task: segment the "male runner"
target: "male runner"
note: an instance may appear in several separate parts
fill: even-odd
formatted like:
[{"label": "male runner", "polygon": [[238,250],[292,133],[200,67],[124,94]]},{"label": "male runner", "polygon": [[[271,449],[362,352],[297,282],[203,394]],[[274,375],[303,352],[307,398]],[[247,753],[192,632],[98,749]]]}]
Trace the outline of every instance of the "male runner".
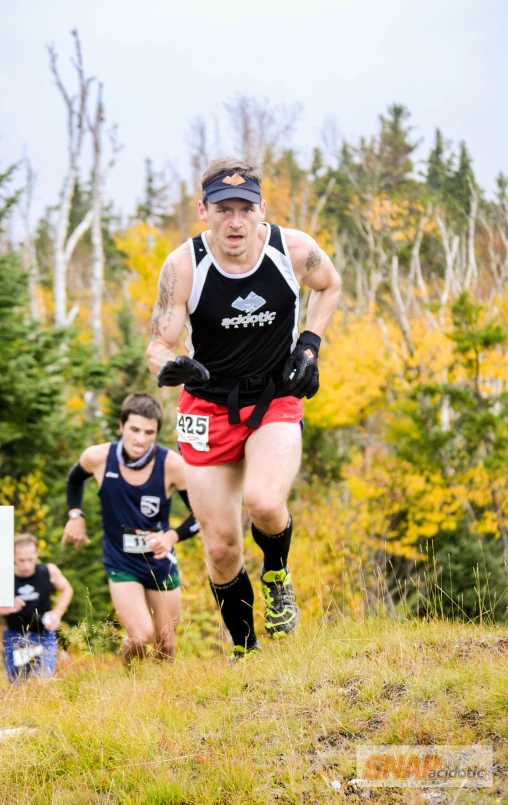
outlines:
[{"label": "male runner", "polygon": [[[212,161],[202,178],[203,200],[198,202],[198,216],[210,229],[182,245],[167,257],[160,275],[158,296],[153,315],[152,339],[147,354],[150,369],[158,378],[159,386],[185,384],[179,399],[177,432],[186,466],[185,475],[193,509],[203,529],[211,588],[233,641],[233,659],[258,647],[253,622],[253,590],[243,564],[241,513],[242,496],[252,522],[252,535],[265,556],[260,578],[266,603],[265,628],[274,637],[283,636],[297,627],[299,616],[287,563],[293,525],[286,501],[300,462],[301,444],[302,397],[312,397],[319,388],[317,361],[321,338],[337,304],[341,282],[329,258],[308,234],[264,223],[265,203],[261,196],[261,172],[245,162],[227,158]],[[308,308],[306,330],[298,337],[299,285],[303,281],[312,291]],[[173,349],[185,324],[188,331],[187,345],[190,357],[175,357]]]},{"label": "male runner", "polygon": [[82,507],[84,481],[93,475],[99,487],[104,532],[103,541],[103,559],[108,578],[112,601],[119,618],[127,633],[121,642],[120,654],[126,665],[135,657],[144,658],[148,643],[153,643],[156,659],[171,659],[175,654],[175,631],[181,612],[180,580],[173,548],[174,543],[192,537],[200,528],[192,513],[176,530],[169,527],[170,497],[175,487],[190,510],[185,486],[184,463],[180,455],[155,443],[162,423],[162,410],[157,400],[148,394],[136,393],[128,396],[122,406],[120,420],[121,439],[117,442],[99,444],[87,448],[69,473],[67,481],[67,497],[69,516],[61,544],[72,543],[77,547],[88,541]]},{"label": "male runner", "polygon": [[[0,615],[6,616],[6,626],[3,637],[3,658],[5,670],[10,682],[14,683],[19,678],[25,678],[30,675],[42,678],[53,677],[57,660],[58,645],[56,631],[73,595],[72,587],[55,564],[38,563],[38,549],[36,537],[26,533],[15,537],[14,547],[15,598],[13,607],[0,607]],[[54,606],[51,601],[52,594],[56,591],[60,593]]]}]

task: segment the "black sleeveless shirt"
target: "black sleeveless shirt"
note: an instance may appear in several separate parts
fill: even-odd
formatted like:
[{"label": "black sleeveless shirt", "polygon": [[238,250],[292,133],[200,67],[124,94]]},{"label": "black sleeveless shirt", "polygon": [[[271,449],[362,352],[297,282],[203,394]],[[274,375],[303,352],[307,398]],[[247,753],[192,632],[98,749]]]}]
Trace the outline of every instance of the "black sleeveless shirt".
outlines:
[{"label": "black sleeveless shirt", "polygon": [[234,380],[241,380],[239,399],[241,406],[257,403],[262,385],[247,381],[272,377],[275,385],[275,398],[286,395],[281,380],[282,369],[298,338],[299,297],[299,284],[294,273],[282,228],[266,223],[266,240],[257,264],[249,272],[233,275],[224,271],[215,263],[204,233],[189,240],[193,264],[193,285],[187,308],[187,346],[190,356],[204,364],[210,372],[211,380],[205,384],[186,383],[185,390],[208,401],[226,404]]},{"label": "black sleeveless shirt", "polygon": [[25,604],[21,611],[6,616],[7,627],[12,630],[20,632],[45,632],[42,622],[42,616],[52,609],[51,598],[54,588],[50,580],[48,567],[44,564],[38,564],[34,574],[29,577],[23,577],[15,576],[15,596],[19,596],[24,600]]}]

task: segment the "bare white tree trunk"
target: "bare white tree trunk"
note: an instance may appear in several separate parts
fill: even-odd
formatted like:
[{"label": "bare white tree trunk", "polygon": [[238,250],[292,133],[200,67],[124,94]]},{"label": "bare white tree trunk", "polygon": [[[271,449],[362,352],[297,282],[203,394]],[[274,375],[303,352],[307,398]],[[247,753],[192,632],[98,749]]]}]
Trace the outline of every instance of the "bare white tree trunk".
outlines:
[{"label": "bare white tree trunk", "polygon": [[414,271],[416,285],[420,293],[420,297],[423,303],[425,314],[428,322],[431,328],[437,328],[438,324],[430,311],[429,306],[430,301],[427,286],[423,277],[420,259],[420,251],[426,224],[432,212],[432,207],[430,204],[420,221],[418,233],[413,248],[411,258],[411,264]]},{"label": "bare white tree trunk", "polygon": [[44,314],[37,292],[39,281],[39,273],[36,252],[31,223],[31,211],[34,187],[36,178],[29,159],[25,157],[26,181],[25,202],[21,210],[21,216],[23,221],[24,231],[24,237],[22,247],[22,254],[23,266],[28,276],[29,300],[30,317],[33,322],[40,321]]},{"label": "bare white tree trunk", "polygon": [[504,259],[500,265],[500,271],[501,281],[504,285],[508,283],[508,237],[507,233],[503,230],[502,226],[499,226],[498,229],[500,237],[503,243],[504,249]]},{"label": "bare white tree trunk", "polygon": [[468,222],[468,234],[467,257],[467,269],[464,284],[465,289],[468,290],[472,282],[477,283],[478,275],[475,252],[475,238],[476,222],[478,207],[478,195],[472,183],[469,181],[471,192],[471,205]]},{"label": "bare white tree trunk", "polygon": [[240,154],[243,159],[254,164],[261,165],[268,153],[273,156],[279,152],[281,143],[287,146],[301,110],[297,104],[287,107],[283,105],[273,105],[266,99],[262,100],[239,93],[231,101],[224,103],[233,135],[235,151]]},{"label": "bare white tree trunk", "polygon": [[[57,66],[57,54],[53,46],[49,46],[50,68],[67,108],[68,146],[69,162],[64,182],[56,226],[54,246],[54,275],[55,321],[57,325],[65,325],[67,301],[66,289],[67,269],[70,257],[67,239],[72,198],[77,178],[85,130],[85,117],[90,84],[93,79],[86,79],[84,73],[81,46],[77,30],[72,30],[75,46],[75,59],[73,63],[77,73],[79,90],[77,99],[69,95],[61,79]],[[74,237],[73,243],[75,247],[79,238]],[[81,236],[88,227],[80,230]]]},{"label": "bare white tree trunk", "polygon": [[318,201],[312,215],[309,228],[309,234],[313,235],[316,231],[319,219],[319,216],[324,208],[331,194],[336,183],[336,179],[333,176],[329,181],[325,190],[325,191],[318,200]]},{"label": "bare white tree trunk", "polygon": [[415,348],[412,340],[411,329],[407,318],[399,285],[398,270],[398,255],[393,255],[391,263],[391,279],[392,293],[395,304],[396,314],[403,337],[411,356],[415,355]]},{"label": "bare white tree trunk", "polygon": [[450,428],[451,414],[450,399],[448,395],[444,395],[441,405],[440,414],[440,427],[443,432],[449,432]]},{"label": "bare white tree trunk", "polygon": [[205,118],[201,116],[194,119],[191,123],[189,138],[189,144],[191,149],[190,156],[190,160],[193,173],[193,189],[199,188],[202,175],[210,159],[209,155],[210,151],[208,143],[209,138],[208,135],[207,126]]},{"label": "bare white tree trunk", "polygon": [[104,109],[102,101],[102,84],[99,84],[96,114],[94,124],[90,124],[93,140],[93,176],[91,222],[92,261],[91,300],[90,320],[94,343],[98,346],[102,346],[103,342],[102,313],[102,304],[104,281],[104,254],[102,234],[102,189],[103,179],[101,163],[102,149],[101,131],[104,120]]},{"label": "bare white tree trunk", "polygon": [[[341,236],[336,229],[333,234],[334,257],[333,262],[337,272],[342,279],[346,266],[346,261]],[[344,299],[344,295],[341,293],[338,305],[344,314],[344,321],[347,326],[349,319],[349,309]]]},{"label": "bare white tree trunk", "polygon": [[[486,232],[488,237],[487,244],[489,258],[488,263],[488,267],[492,276],[495,286],[495,293],[501,294],[505,285],[508,280],[508,240],[500,225],[498,229],[499,240],[503,243],[503,248],[499,249],[497,247],[495,232],[484,214],[480,219],[482,225]],[[503,252],[504,247],[504,256]]]},{"label": "bare white tree trunk", "polygon": [[440,215],[436,212],[436,220],[442,239],[445,255],[446,265],[444,283],[440,298],[441,314],[442,319],[444,309],[448,301],[450,293],[456,281],[454,269],[459,247],[460,240],[459,236],[453,234],[453,232],[448,232]]},{"label": "bare white tree trunk", "polygon": [[309,207],[309,187],[308,183],[305,179],[302,192],[302,201],[300,205],[298,214],[297,225],[299,229],[305,229],[308,215]]}]

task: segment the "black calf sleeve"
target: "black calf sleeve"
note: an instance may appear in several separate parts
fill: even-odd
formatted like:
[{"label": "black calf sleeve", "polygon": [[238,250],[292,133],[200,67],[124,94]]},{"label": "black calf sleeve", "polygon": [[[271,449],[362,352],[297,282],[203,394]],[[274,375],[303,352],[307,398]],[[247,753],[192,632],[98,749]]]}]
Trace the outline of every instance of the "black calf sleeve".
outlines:
[{"label": "black calf sleeve", "polygon": [[231,581],[222,585],[216,584],[209,580],[211,590],[220,609],[225,624],[231,635],[234,645],[250,649],[257,641],[253,620],[253,608],[254,596],[252,586],[245,568],[243,566],[238,575]]},{"label": "black calf sleeve", "polygon": [[290,513],[289,518],[286,528],[280,534],[269,535],[262,531],[253,523],[251,527],[253,538],[257,545],[262,549],[264,557],[264,571],[278,571],[286,567],[290,547],[292,531],[292,518]]}]

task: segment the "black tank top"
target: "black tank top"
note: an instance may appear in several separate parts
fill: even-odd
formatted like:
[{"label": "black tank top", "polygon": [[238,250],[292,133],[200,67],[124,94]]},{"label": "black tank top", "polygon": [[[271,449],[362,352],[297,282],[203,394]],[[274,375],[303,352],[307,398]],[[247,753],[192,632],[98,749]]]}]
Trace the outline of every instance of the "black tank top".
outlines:
[{"label": "black tank top", "polygon": [[[248,272],[235,276],[224,271],[215,263],[204,233],[189,240],[194,272],[192,290],[187,307],[187,346],[190,356],[204,364],[210,372],[211,380],[206,384],[186,384],[185,388],[194,395],[213,402],[226,404],[233,379],[272,377],[276,388],[275,397],[284,395],[281,379],[282,369],[298,338],[299,284],[294,273],[282,229],[274,225],[266,224],[266,240],[257,264]],[[239,393],[241,406],[253,404],[259,399],[259,387],[249,388],[249,384],[241,384]]]},{"label": "black tank top", "polygon": [[51,598],[54,588],[50,580],[48,567],[44,564],[38,564],[34,574],[29,577],[23,577],[15,576],[15,596],[21,597],[26,604],[20,612],[6,616],[7,626],[14,631],[23,632],[43,632],[42,617],[45,613],[52,609]]}]

